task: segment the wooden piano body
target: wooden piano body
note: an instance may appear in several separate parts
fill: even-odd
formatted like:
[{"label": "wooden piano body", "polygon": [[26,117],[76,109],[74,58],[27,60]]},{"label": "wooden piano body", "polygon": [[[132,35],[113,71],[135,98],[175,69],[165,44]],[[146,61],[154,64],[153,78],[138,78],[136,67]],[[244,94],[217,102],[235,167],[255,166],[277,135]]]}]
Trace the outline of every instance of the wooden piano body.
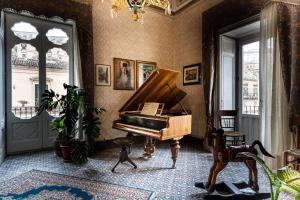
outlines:
[{"label": "wooden piano body", "polygon": [[[179,140],[185,135],[191,134],[191,130],[192,116],[185,111],[181,104],[182,110],[181,112],[175,112],[170,110],[183,99],[186,93],[176,87],[176,79],[179,73],[180,72],[163,69],[156,69],[147,80],[134,94],[124,105],[120,110],[120,118],[113,122],[113,128],[135,134],[146,136],[146,142],[144,148],[146,156],[151,157],[155,151],[155,140],[171,140],[171,150],[173,162],[173,167],[174,169],[180,147]],[[164,109],[160,115],[151,116],[141,114],[139,109],[140,105],[147,102],[155,102],[164,104]]]}]

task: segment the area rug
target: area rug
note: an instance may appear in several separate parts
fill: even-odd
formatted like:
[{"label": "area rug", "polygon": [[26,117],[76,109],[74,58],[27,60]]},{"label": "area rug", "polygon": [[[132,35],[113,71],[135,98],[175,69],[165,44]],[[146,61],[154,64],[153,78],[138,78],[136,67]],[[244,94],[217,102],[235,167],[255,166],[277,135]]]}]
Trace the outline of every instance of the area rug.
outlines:
[{"label": "area rug", "polygon": [[30,171],[0,183],[0,199],[3,200],[20,199],[41,200],[47,199],[56,200],[60,199],[69,200],[90,200],[94,199],[105,200],[109,199],[124,200],[131,200],[135,199],[139,200],[156,199],[156,192],[119,185],[102,182],[88,180],[88,179],[79,178],[53,173],[35,170]]}]

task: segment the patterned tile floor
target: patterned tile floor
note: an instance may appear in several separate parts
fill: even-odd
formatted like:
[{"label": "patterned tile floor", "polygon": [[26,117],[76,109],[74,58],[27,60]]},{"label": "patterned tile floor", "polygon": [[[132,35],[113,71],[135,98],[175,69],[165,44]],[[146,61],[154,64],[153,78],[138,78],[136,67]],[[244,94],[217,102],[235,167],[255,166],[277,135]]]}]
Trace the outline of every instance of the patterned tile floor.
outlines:
[{"label": "patterned tile floor", "polygon": [[[211,163],[212,159],[211,155],[206,153],[202,153],[198,150],[193,145],[187,144],[182,145],[176,169],[170,169],[171,165],[170,150],[167,144],[158,143],[155,157],[148,160],[140,158],[143,152],[142,145],[135,146],[130,156],[134,162],[138,165],[138,169],[133,170],[130,164],[123,163],[116,169],[117,173],[111,173],[111,169],[118,159],[119,147],[101,151],[93,158],[89,159],[89,162],[81,166],[63,162],[60,158],[56,157],[52,151],[41,152],[7,157],[4,163],[0,167],[0,181],[6,180],[24,172],[34,169],[64,174],[112,183],[150,190],[158,192],[159,199],[201,199],[201,195],[204,191],[194,187],[194,182],[199,182],[206,181]],[[228,167],[218,176],[218,181],[224,180],[234,182],[243,180],[247,181],[248,172],[243,163],[230,163]],[[268,191],[268,181],[260,168],[259,173],[259,182],[261,191]],[[279,199],[290,199],[282,195]]]}]

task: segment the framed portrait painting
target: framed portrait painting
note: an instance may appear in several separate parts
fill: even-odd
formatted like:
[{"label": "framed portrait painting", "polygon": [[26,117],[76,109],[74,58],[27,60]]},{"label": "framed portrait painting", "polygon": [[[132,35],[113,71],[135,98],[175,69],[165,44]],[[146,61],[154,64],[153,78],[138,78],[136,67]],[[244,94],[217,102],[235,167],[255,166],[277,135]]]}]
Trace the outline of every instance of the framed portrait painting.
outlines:
[{"label": "framed portrait painting", "polygon": [[201,84],[202,80],[201,65],[201,63],[197,63],[199,64],[188,65],[190,66],[184,66],[183,69],[183,85],[190,85],[197,84]]},{"label": "framed portrait painting", "polygon": [[148,79],[152,72],[156,69],[157,65],[156,62],[139,61],[137,61],[137,86],[138,88]]},{"label": "framed portrait painting", "polygon": [[115,58],[113,59],[114,73],[114,89],[117,90],[135,90],[135,74],[136,76],[135,69],[135,61],[133,60],[123,59],[119,58]]},{"label": "framed portrait painting", "polygon": [[96,85],[99,86],[110,86],[111,84],[111,67],[110,65],[96,64],[95,67]]}]

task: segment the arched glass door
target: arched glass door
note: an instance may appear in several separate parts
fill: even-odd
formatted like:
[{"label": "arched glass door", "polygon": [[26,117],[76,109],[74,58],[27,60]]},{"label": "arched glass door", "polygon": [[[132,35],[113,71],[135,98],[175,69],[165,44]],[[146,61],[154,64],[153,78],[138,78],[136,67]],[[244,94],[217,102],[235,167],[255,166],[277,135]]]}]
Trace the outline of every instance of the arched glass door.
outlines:
[{"label": "arched glass door", "polygon": [[5,22],[5,40],[6,44],[5,48],[6,54],[6,97],[7,153],[12,153],[32,150],[46,148],[52,146],[55,135],[51,130],[49,124],[52,119],[58,116],[60,109],[54,110],[50,112],[45,112],[37,117],[37,111],[40,104],[40,97],[45,89],[51,89],[60,94],[64,94],[63,83],[73,83],[73,62],[72,25],[41,19],[36,17],[23,15],[9,12],[4,12]]}]

